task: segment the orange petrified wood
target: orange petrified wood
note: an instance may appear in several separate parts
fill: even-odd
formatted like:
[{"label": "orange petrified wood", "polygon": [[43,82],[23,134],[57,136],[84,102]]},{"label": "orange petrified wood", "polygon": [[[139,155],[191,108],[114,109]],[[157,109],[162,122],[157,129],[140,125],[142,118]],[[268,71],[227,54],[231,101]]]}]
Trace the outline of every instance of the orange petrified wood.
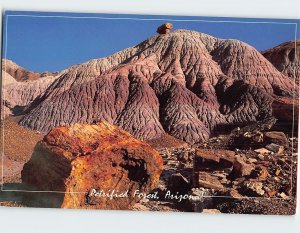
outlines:
[{"label": "orange petrified wood", "polygon": [[55,191],[66,192],[60,204],[61,208],[85,208],[108,209],[128,209],[141,198],[134,193],[147,193],[157,186],[163,165],[162,159],[158,152],[149,145],[133,137],[128,133],[106,122],[102,122],[94,125],[84,124],[76,124],[70,127],[60,127],[52,129],[49,134],[45,136],[44,140],[38,143],[30,161],[24,167],[22,173],[22,182],[35,186],[37,190],[44,191]]},{"label": "orange petrified wood", "polygon": [[164,24],[163,24],[157,28],[157,33],[162,34],[166,34],[170,32],[170,31],[173,27],[174,26],[170,23],[166,23]]}]

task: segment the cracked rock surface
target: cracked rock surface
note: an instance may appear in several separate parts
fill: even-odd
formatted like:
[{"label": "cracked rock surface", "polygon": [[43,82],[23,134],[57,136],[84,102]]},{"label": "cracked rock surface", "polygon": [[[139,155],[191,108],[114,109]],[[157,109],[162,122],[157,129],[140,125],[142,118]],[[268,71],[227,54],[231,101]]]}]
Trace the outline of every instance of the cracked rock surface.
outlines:
[{"label": "cracked rock surface", "polygon": [[[106,122],[99,122],[101,123],[91,125],[83,124],[76,124],[71,127],[61,127],[52,129],[35,147],[32,157],[24,166],[22,173],[22,182],[27,185],[31,185],[34,190],[43,191],[51,191],[66,192],[59,198],[52,202],[50,197],[48,203],[49,207],[78,208],[117,209],[128,209],[142,197],[133,194],[137,190],[141,193],[146,193],[155,188],[158,183],[163,164],[162,159],[158,152],[149,145],[134,138],[128,133],[113,126]],[[110,198],[110,196],[98,196],[94,191],[109,194],[114,190],[119,195],[128,192],[124,198],[118,197]]]}]

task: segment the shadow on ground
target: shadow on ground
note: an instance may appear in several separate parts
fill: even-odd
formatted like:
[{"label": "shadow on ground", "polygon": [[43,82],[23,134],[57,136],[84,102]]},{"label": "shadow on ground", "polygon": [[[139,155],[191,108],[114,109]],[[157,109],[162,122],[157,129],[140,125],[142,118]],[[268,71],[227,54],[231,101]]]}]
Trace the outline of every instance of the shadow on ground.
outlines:
[{"label": "shadow on ground", "polygon": [[55,208],[60,208],[63,201],[64,193],[39,192],[35,191],[34,187],[29,186],[25,184],[19,183],[5,183],[0,192],[0,205],[5,206],[15,206],[32,207]]}]

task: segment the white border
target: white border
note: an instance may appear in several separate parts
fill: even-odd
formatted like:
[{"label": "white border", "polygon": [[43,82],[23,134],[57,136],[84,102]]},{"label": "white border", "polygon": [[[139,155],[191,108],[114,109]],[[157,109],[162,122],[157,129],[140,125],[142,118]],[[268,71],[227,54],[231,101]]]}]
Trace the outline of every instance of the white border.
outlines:
[{"label": "white border", "polygon": [[[296,44],[297,38],[297,23],[274,22],[262,21],[255,22],[253,21],[247,21],[217,20],[198,20],[188,19],[184,20],[163,18],[132,18],[124,17],[126,18],[103,17],[99,17],[93,16],[89,17],[81,16],[73,16],[51,15],[34,15],[26,14],[22,15],[15,14],[17,15],[6,15],[5,36],[6,37],[4,49],[4,58],[6,63],[8,39],[7,31],[8,21],[9,17],[27,17],[50,18],[59,18],[82,19],[119,20],[129,20],[152,21],[169,21],[174,22],[178,21],[193,22],[221,23],[229,23],[254,24],[258,23],[265,24],[290,25],[295,25],[295,53],[296,55],[297,48]],[[9,190],[3,189],[4,183],[4,147],[4,120],[3,123],[3,134],[2,132],[3,141],[2,156],[2,172],[1,170],[2,177],[1,192],[18,192],[41,193],[54,193],[77,194],[86,194],[86,192],[71,192],[49,191],[40,191],[18,190]],[[222,198],[245,199],[262,199],[277,200],[275,199],[286,200],[294,199],[297,197],[290,196],[286,199],[274,197],[240,197],[236,198],[229,196],[202,196],[205,198]],[[292,135],[292,139],[294,136],[295,106],[294,103],[295,98],[296,76],[296,68],[295,66],[294,75],[294,83],[293,100],[293,116]],[[292,194],[293,187],[293,162],[291,168],[291,186],[290,190]],[[293,152],[294,148],[294,144],[292,140],[292,158],[295,156]],[[51,12],[34,12],[37,13],[53,13]],[[71,14],[66,12],[61,12],[61,14]],[[3,102],[5,99],[4,92],[3,94]],[[5,63],[5,74],[6,72],[6,65]],[[198,15],[194,17],[199,17]],[[297,161],[298,164],[299,157]],[[247,18],[244,19],[247,20]]]}]

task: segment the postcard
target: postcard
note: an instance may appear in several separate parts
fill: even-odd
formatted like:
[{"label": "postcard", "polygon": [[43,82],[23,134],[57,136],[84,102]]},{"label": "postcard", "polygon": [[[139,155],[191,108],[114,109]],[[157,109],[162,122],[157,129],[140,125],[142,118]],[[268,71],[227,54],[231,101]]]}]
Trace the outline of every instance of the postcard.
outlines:
[{"label": "postcard", "polygon": [[300,20],[286,19],[266,19],[171,16],[36,12],[5,11],[3,15],[1,101],[1,181],[0,206],[113,210],[192,212],[294,215],[296,210],[296,197],[298,146],[300,34],[298,30]]}]

